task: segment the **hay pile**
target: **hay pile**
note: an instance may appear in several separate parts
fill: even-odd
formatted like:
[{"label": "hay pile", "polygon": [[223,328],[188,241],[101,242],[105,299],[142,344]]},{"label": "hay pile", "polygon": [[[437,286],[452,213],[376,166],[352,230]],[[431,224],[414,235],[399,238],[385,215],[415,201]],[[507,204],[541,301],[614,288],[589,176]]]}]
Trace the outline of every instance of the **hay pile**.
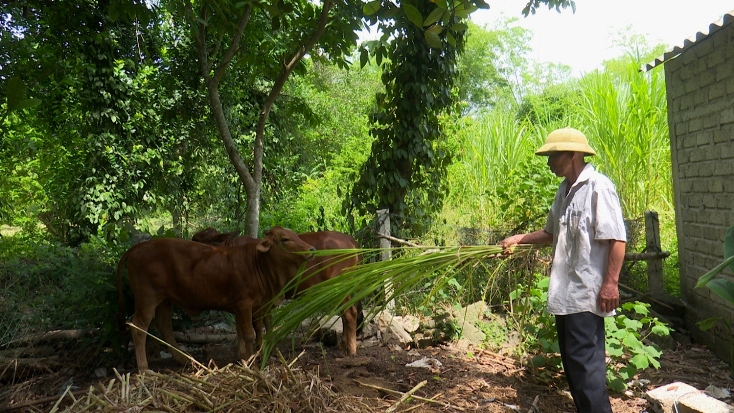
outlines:
[{"label": "hay pile", "polygon": [[200,366],[196,372],[188,373],[148,371],[142,374],[129,374],[121,375],[115,370],[116,377],[105,385],[101,383],[91,388],[84,396],[76,397],[67,390],[49,412],[83,412],[90,411],[125,412],[234,412],[374,412],[357,397],[337,394],[330,384],[322,382],[317,373],[303,371],[293,367],[295,361],[288,364],[281,357],[281,363],[273,363],[261,371],[251,365],[230,364],[221,368]]}]

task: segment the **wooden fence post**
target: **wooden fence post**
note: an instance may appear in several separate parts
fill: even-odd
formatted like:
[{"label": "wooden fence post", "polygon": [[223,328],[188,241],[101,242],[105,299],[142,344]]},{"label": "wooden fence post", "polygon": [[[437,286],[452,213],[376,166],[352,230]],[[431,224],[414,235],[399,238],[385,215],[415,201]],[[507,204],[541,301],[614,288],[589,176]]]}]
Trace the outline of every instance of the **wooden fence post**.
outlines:
[{"label": "wooden fence post", "polygon": [[[377,210],[378,233],[390,236],[390,221],[389,210],[385,209]],[[379,246],[382,250],[380,256],[380,261],[387,261],[391,259],[391,240],[381,237],[379,240]],[[385,296],[386,298],[392,295],[393,291],[392,285],[390,281],[386,281],[384,288]],[[390,300],[386,305],[386,309],[391,310],[394,308],[394,300]]]},{"label": "wooden fence post", "polygon": [[[654,211],[646,211],[645,216],[646,242],[646,252],[651,253],[662,253],[660,239],[658,213]],[[662,258],[655,258],[647,260],[648,294],[664,293],[664,280],[663,273]]]}]

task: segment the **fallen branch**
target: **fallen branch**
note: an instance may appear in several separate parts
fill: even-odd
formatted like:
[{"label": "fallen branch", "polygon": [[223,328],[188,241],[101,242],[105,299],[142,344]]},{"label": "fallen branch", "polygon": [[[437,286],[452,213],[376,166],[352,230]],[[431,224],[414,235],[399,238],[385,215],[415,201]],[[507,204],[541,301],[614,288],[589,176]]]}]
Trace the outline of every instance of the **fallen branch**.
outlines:
[{"label": "fallen branch", "polygon": [[643,293],[636,290],[621,283],[618,283],[619,287],[626,290],[634,293],[639,295],[638,299],[644,297],[653,302],[670,310],[674,310],[672,307],[651,297],[649,294]]},{"label": "fallen branch", "polygon": [[62,367],[59,356],[55,355],[45,358],[26,358],[4,359],[0,359],[0,380],[6,380],[11,378],[22,379],[40,374],[49,373],[58,370]]},{"label": "fallen branch", "polygon": [[236,340],[236,333],[210,333],[204,334],[181,332],[174,332],[174,336],[178,342],[193,344],[202,344],[219,343]]},{"label": "fallen branch", "polygon": [[385,411],[387,412],[385,413],[390,413],[396,410],[400,405],[402,403],[409,398],[418,390],[422,387],[427,384],[427,380],[425,380],[419,383],[409,391],[402,396],[398,401]]},{"label": "fallen branch", "polygon": [[0,351],[0,360],[6,359],[25,358],[35,357],[36,358],[47,357],[56,354],[57,351],[51,346],[42,346],[38,347],[34,346],[35,347],[19,347],[7,350]]},{"label": "fallen branch", "polygon": [[405,240],[401,239],[388,235],[377,232],[376,235],[379,238],[383,238],[395,243],[406,246],[415,247],[422,247],[421,245]]},{"label": "fallen branch", "polygon": [[536,395],[529,411],[527,412],[530,413],[540,413],[540,411],[538,407],[539,396],[537,395]]},{"label": "fallen branch", "polygon": [[99,329],[95,328],[89,329],[65,330],[57,330],[41,333],[29,335],[9,342],[2,347],[13,347],[24,346],[32,344],[37,344],[43,342],[53,342],[74,340],[86,337],[92,336],[98,333]]},{"label": "fallen branch", "polygon": [[517,369],[518,367],[522,368],[523,366],[516,360],[502,355],[482,348],[481,353],[492,357],[498,363],[503,365],[508,368]]},{"label": "fallen branch", "polygon": [[[461,411],[466,411],[463,408],[446,403],[418,396],[412,395],[413,398],[424,402],[437,404],[447,408],[455,409]],[[405,394],[398,391],[385,388],[361,382],[357,380],[353,380],[357,383],[363,386],[368,387],[391,394],[401,396]]]}]

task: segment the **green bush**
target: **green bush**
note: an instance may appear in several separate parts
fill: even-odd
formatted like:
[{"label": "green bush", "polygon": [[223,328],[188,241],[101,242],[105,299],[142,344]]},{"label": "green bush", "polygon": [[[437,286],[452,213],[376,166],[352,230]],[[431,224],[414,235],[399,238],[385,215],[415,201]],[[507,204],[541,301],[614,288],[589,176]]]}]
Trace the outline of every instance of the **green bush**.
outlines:
[{"label": "green bush", "polygon": [[[607,354],[611,361],[607,363],[607,384],[614,390],[620,392],[625,390],[628,382],[639,372],[651,367],[660,368],[659,359],[662,353],[656,345],[648,341],[649,335],[668,336],[671,330],[660,320],[649,316],[649,304],[640,302],[624,303],[616,317],[605,317],[606,343]],[[537,276],[534,285],[519,285],[517,289],[511,293],[508,303],[511,317],[521,337],[521,344],[517,351],[522,354],[530,354],[529,362],[543,378],[548,378],[548,373],[544,368],[562,369],[553,316],[546,311],[547,295],[549,277]]]},{"label": "green bush", "polygon": [[117,260],[125,247],[106,243],[98,239],[74,248],[36,238],[30,238],[17,234],[13,237],[0,237],[0,278],[2,282],[0,295],[0,342],[5,343],[33,334],[56,330],[87,329],[96,330],[95,334],[87,336],[68,349],[86,356],[81,358],[100,365],[109,361],[108,356],[120,354],[113,351],[122,347],[121,337],[117,329],[117,294],[114,271]]}]

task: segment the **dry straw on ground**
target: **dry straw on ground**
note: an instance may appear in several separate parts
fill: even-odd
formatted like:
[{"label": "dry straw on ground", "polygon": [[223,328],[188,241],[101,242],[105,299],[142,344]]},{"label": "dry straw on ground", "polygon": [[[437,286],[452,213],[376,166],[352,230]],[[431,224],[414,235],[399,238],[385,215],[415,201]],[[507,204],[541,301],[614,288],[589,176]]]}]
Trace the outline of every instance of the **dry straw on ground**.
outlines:
[{"label": "dry straw on ground", "polygon": [[253,362],[242,364],[229,364],[221,368],[200,366],[193,372],[147,372],[140,374],[120,374],[115,370],[116,378],[105,384],[90,387],[87,393],[79,398],[67,392],[56,403],[49,412],[84,412],[88,411],[125,412],[253,412],[370,412],[374,411],[357,397],[338,394],[330,384],[322,381],[316,372],[307,372],[293,366],[296,362],[287,363],[280,355],[280,363],[272,363],[262,370],[253,367]]}]

